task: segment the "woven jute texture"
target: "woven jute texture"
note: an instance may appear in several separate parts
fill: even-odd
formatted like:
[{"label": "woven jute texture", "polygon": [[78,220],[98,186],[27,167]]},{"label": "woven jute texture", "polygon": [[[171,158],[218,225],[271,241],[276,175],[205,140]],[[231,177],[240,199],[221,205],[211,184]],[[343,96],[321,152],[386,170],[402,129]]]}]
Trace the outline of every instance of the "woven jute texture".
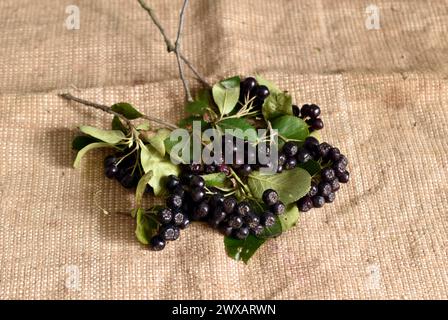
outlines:
[{"label": "woven jute texture", "polygon": [[[134,234],[135,221],[123,213],[133,207],[133,194],[126,192],[115,182],[104,178],[101,162],[108,151],[94,151],[84,159],[80,171],[71,167],[74,156],[70,143],[81,123],[108,128],[111,119],[107,114],[58,98],[56,93],[66,91],[90,100],[108,104],[121,101],[131,102],[144,112],[174,121],[182,117],[183,95],[174,57],[166,52],[162,39],[136,1],[102,0],[95,1],[77,0],[81,21],[80,30],[67,30],[65,9],[72,1],[54,1],[1,0],[0,8],[0,299],[151,299],[168,298],[191,299],[280,299],[413,299],[448,299],[448,128],[447,1],[278,0],[274,1],[192,0],[188,9],[183,42],[184,53],[212,81],[229,75],[261,73],[292,94],[298,104],[314,102],[322,107],[325,124],[323,139],[339,147],[350,159],[351,183],[343,186],[334,204],[303,214],[297,227],[263,246],[247,265],[232,260],[225,255],[222,236],[205,226],[195,225],[183,233],[179,241],[169,244],[163,252],[151,252],[136,241]],[[170,35],[175,34],[181,1],[152,0],[152,4]],[[365,25],[366,7],[373,2],[380,10],[380,30],[368,30]]]}]

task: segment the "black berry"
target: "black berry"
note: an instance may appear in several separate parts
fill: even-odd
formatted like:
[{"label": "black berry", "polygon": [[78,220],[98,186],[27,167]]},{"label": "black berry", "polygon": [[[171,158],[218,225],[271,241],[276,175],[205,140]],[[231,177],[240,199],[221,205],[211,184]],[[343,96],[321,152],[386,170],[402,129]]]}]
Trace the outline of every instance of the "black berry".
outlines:
[{"label": "black berry", "polygon": [[312,159],[312,157],[310,153],[307,149],[303,148],[300,148],[297,154],[297,159],[298,163],[303,164],[307,162]]},{"label": "black berry", "polygon": [[112,165],[109,166],[105,168],[105,174],[108,178],[112,179],[113,178],[116,176],[119,170],[117,166],[112,164]]},{"label": "black berry", "polygon": [[291,142],[286,142],[283,147],[283,151],[287,157],[293,157],[297,154],[298,150],[298,147],[295,143],[290,141]]},{"label": "black berry", "polygon": [[339,179],[334,179],[334,180],[330,182],[331,188],[332,186],[332,191],[335,192],[339,190],[340,188],[340,184],[338,180]]},{"label": "black berry", "polygon": [[203,178],[201,176],[195,175],[191,178],[190,185],[193,188],[203,188],[205,186],[205,182]]},{"label": "black berry", "polygon": [[322,196],[317,195],[313,197],[312,198],[313,206],[316,208],[321,208],[325,203],[325,198]]},{"label": "black berry", "polygon": [[314,183],[312,183],[310,189],[308,193],[308,196],[312,197],[315,196],[318,192],[318,186]]},{"label": "black berry", "polygon": [[222,234],[226,236],[230,236],[232,234],[233,230],[234,229],[230,226],[226,225],[221,225],[220,227],[219,225],[219,230]]},{"label": "black berry", "polygon": [[173,241],[179,238],[179,228],[173,225],[166,225],[161,227],[160,234],[161,238],[166,241]]},{"label": "black berry", "polygon": [[235,229],[236,229],[240,228],[243,224],[243,218],[239,215],[233,214],[235,215],[230,216],[228,221],[228,225]]},{"label": "black berry", "polygon": [[235,197],[231,196],[226,198],[225,198],[223,202],[223,207],[224,211],[228,214],[231,214],[234,210],[237,204],[237,201]]},{"label": "black berry", "polygon": [[196,188],[191,191],[191,199],[195,202],[199,202],[204,199],[205,195],[205,193],[204,189],[200,188]]},{"label": "black berry", "polygon": [[294,158],[288,158],[284,166],[285,169],[288,170],[294,169],[297,165],[297,160]]},{"label": "black berry", "polygon": [[172,220],[175,225],[178,226],[182,225],[184,221],[185,217],[185,216],[182,212],[178,211],[180,212],[175,212]]},{"label": "black berry", "polygon": [[246,239],[248,237],[250,230],[249,232],[249,228],[246,227],[242,227],[234,231],[234,234],[235,238],[242,240]]},{"label": "black berry", "polygon": [[325,201],[328,203],[330,203],[334,202],[335,198],[336,198],[336,194],[333,192],[331,193],[325,197]]},{"label": "black berry", "polygon": [[265,211],[261,217],[261,224],[265,227],[272,227],[275,223],[275,218],[274,214],[268,211],[266,213]]},{"label": "black berry", "polygon": [[312,121],[310,123],[311,128],[315,130],[320,130],[324,128],[324,124],[322,120],[323,119],[317,118],[316,119],[312,119]]},{"label": "black berry", "polygon": [[335,172],[332,168],[324,168],[321,172],[321,176],[323,180],[329,182],[329,181],[333,181],[335,178],[336,177]]},{"label": "black berry", "polygon": [[117,160],[116,156],[112,155],[107,156],[104,160],[104,167],[108,167],[115,164],[117,161]]},{"label": "black berry", "polygon": [[332,192],[332,187],[330,183],[326,182],[321,182],[318,187],[319,188],[319,192],[321,196],[326,196]]},{"label": "black berry", "polygon": [[251,213],[244,217],[244,223],[249,226],[249,228],[253,229],[260,225],[260,219],[258,215]]},{"label": "black berry", "polygon": [[181,208],[182,206],[183,201],[181,196],[174,194],[173,194],[169,196],[168,197],[166,201],[166,205],[171,209],[175,210]]},{"label": "black berry", "polygon": [[264,191],[262,195],[262,199],[265,204],[269,206],[273,206],[275,204],[279,201],[279,197],[277,192],[275,190],[271,189],[268,189]]},{"label": "black berry", "polygon": [[205,218],[209,214],[210,210],[210,208],[207,202],[203,201],[196,207],[193,214],[193,218],[196,220],[199,220]]},{"label": "black berry", "polygon": [[309,110],[307,114],[309,117],[314,119],[318,117],[321,113],[320,107],[314,104],[312,104],[311,106],[310,104]]},{"label": "black berry", "polygon": [[247,202],[243,201],[236,206],[236,211],[240,216],[244,216],[250,213],[251,211],[250,205]]},{"label": "black berry", "polygon": [[173,212],[168,208],[164,208],[160,210],[159,210],[157,214],[157,217],[161,224],[166,224],[170,223],[173,218]]},{"label": "black berry", "polygon": [[263,100],[267,98],[268,97],[270,93],[268,88],[266,86],[262,85],[261,85],[256,88],[256,92],[255,93],[257,97]]},{"label": "black berry", "polygon": [[329,159],[334,162],[338,161],[340,159],[341,155],[340,150],[337,148],[331,148],[328,154]]},{"label": "black berry", "polygon": [[179,178],[174,175],[171,175],[167,177],[166,188],[171,191],[173,190],[180,185],[180,181]]},{"label": "black berry", "polygon": [[349,172],[347,171],[343,172],[345,173],[339,174],[337,175],[339,182],[343,183],[347,183],[349,180]]},{"label": "black berry", "polygon": [[150,239],[150,245],[153,250],[158,251],[162,250],[165,248],[166,242],[161,236],[157,235]]},{"label": "black berry", "polygon": [[286,210],[286,206],[280,201],[279,201],[270,208],[272,212],[276,215],[280,215],[284,214]]},{"label": "black berry", "polygon": [[300,212],[306,212],[313,208],[313,203],[310,197],[306,196],[302,198],[297,202],[297,206]]}]

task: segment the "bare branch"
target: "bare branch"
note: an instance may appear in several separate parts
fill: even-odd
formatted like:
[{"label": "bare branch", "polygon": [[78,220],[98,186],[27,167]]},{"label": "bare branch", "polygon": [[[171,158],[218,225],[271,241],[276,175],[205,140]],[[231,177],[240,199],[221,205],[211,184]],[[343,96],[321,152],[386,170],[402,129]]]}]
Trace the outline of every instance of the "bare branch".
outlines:
[{"label": "bare branch", "polygon": [[[175,52],[175,45],[171,41],[166,34],[165,30],[158,19],[153,10],[150,6],[146,4],[144,0],[137,0],[141,6],[148,14],[153,22],[159,30],[164,40],[167,47],[168,52]],[[185,56],[181,53],[179,53],[179,56],[183,61],[188,68],[193,72],[196,77],[203,85],[207,87],[212,87],[207,81],[204,76],[201,75],[198,71]]]},{"label": "bare branch", "polygon": [[[83,105],[90,106],[105,112],[116,116],[123,120],[127,124],[130,129],[134,127],[131,121],[125,117],[121,114],[112,110],[110,106],[100,104],[79,98],[74,96],[68,93],[57,94],[62,98],[69,101],[74,101],[83,104]],[[157,118],[145,115],[142,115],[142,118],[165,126],[166,127],[172,129],[177,129],[179,128],[175,125]]]}]

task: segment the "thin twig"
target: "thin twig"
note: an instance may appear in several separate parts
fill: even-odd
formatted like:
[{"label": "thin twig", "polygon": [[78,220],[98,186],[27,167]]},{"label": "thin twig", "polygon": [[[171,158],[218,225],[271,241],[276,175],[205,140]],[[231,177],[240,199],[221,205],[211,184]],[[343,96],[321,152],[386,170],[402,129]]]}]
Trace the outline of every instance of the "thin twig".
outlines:
[{"label": "thin twig", "polygon": [[[166,34],[165,30],[158,19],[153,10],[150,6],[146,4],[144,0],[137,0],[141,6],[148,14],[153,22],[159,30],[164,40],[167,47],[168,52],[175,52],[175,45],[171,41]],[[198,71],[191,63],[183,54],[179,52],[179,58],[182,59],[185,64],[194,74],[199,81],[205,86],[209,88],[211,86],[207,81],[204,76],[201,75]]]},{"label": "thin twig", "polygon": [[[121,114],[112,110],[110,106],[105,105],[96,103],[76,97],[68,93],[57,94],[63,99],[71,101],[75,101],[84,105],[93,107],[95,108],[116,116],[123,120],[130,128],[134,127],[131,121],[125,117]],[[166,127],[172,129],[179,129],[176,125],[170,123],[147,115],[142,115],[142,118],[165,126]]]},{"label": "thin twig", "polygon": [[182,32],[184,21],[185,10],[187,5],[188,5],[188,0],[184,0],[184,1],[179,17],[179,23],[177,35],[176,39],[174,53],[175,51],[179,72],[179,74],[182,81],[186,96],[186,100],[190,102],[193,101],[189,87],[188,80],[185,78],[183,64],[180,58],[180,52],[181,40]]}]

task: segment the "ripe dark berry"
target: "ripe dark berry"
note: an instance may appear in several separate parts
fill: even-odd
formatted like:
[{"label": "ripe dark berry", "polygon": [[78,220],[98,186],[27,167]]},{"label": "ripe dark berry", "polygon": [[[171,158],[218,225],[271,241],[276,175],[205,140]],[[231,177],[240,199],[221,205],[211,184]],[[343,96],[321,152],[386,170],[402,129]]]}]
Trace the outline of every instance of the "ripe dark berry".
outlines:
[{"label": "ripe dark berry", "polygon": [[231,172],[229,167],[225,164],[220,164],[218,167],[218,171],[223,173],[227,176],[230,176]]},{"label": "ripe dark berry", "polygon": [[341,159],[340,159],[334,163],[333,166],[334,170],[337,172],[341,173],[345,171],[347,166],[346,162],[345,161],[341,161]]},{"label": "ripe dark berry", "polygon": [[242,227],[234,231],[234,234],[235,238],[242,240],[246,239],[250,233],[249,228],[246,227]]},{"label": "ripe dark berry", "polygon": [[265,227],[272,227],[275,223],[275,218],[274,214],[268,211],[267,211],[262,214],[260,221],[261,219],[261,224]]},{"label": "ripe dark berry", "polygon": [[167,224],[171,222],[173,218],[173,213],[171,209],[167,208],[162,208],[164,209],[159,210],[157,214],[157,217],[160,223],[163,224]]},{"label": "ripe dark berry", "polygon": [[294,169],[297,165],[297,160],[294,158],[288,158],[284,166],[285,169],[288,170]]},{"label": "ripe dark berry", "polygon": [[311,128],[315,130],[320,130],[324,128],[324,124],[322,120],[323,119],[317,118],[315,119],[313,119],[310,123]]},{"label": "ripe dark berry", "polygon": [[190,185],[193,188],[203,188],[205,186],[205,182],[203,178],[201,176],[195,175],[191,178]]},{"label": "ripe dark berry", "polygon": [[317,195],[313,197],[312,196],[313,206],[316,208],[321,208],[325,203],[325,198],[322,196]]},{"label": "ripe dark berry", "polygon": [[297,202],[297,206],[300,212],[306,212],[313,208],[313,203],[310,197],[306,196],[302,198]]},{"label": "ripe dark berry", "polygon": [[210,174],[215,172],[216,170],[216,166],[212,164],[208,165],[205,165],[204,167],[204,171],[206,174]]},{"label": "ripe dark berry", "polygon": [[178,211],[179,212],[175,212],[172,220],[174,224],[174,225],[179,226],[183,223],[185,216],[182,212]]},{"label": "ripe dark berry", "polygon": [[349,180],[349,172],[347,171],[343,172],[345,173],[339,174],[337,175],[339,182],[343,183],[347,183]]},{"label": "ripe dark berry", "polygon": [[223,202],[223,207],[224,211],[228,214],[231,214],[234,210],[237,204],[237,201],[235,197],[231,196],[230,197],[226,197]]},{"label": "ripe dark berry", "polygon": [[104,160],[104,167],[108,167],[115,164],[116,163],[118,159],[114,155],[111,155],[107,156]]},{"label": "ripe dark berry", "polygon": [[325,200],[327,203],[331,203],[334,202],[335,198],[336,198],[336,194],[334,192],[330,193],[327,197],[326,195]]},{"label": "ripe dark berry", "polygon": [[193,174],[199,174],[201,173],[203,169],[202,165],[197,163],[193,163],[188,166],[189,171]]},{"label": "ripe dark berry", "polygon": [[318,188],[317,184],[313,183],[312,182],[310,189],[308,193],[308,196],[312,197],[316,195],[318,192]]},{"label": "ripe dark berry", "polygon": [[336,178],[335,171],[331,168],[323,168],[321,172],[321,176],[323,180],[328,182],[332,181]]},{"label": "ripe dark berry", "polygon": [[279,173],[283,172],[284,168],[283,166],[278,166],[277,169],[277,173]]},{"label": "ripe dark berry", "polygon": [[278,166],[283,166],[285,163],[287,159],[286,155],[284,153],[280,153],[278,156]]},{"label": "ripe dark berry", "polygon": [[248,77],[242,81],[241,84],[241,88],[244,92],[246,94],[250,92],[257,84],[257,82],[255,78],[251,77]]},{"label": "ripe dark berry", "polygon": [[223,194],[219,193],[215,193],[210,199],[209,203],[215,208],[221,207],[225,199]]},{"label": "ripe dark berry", "polygon": [[280,215],[284,214],[286,210],[286,206],[280,201],[277,202],[277,203],[273,205],[270,209],[275,215]]},{"label": "ripe dark berry", "polygon": [[183,198],[185,195],[185,191],[181,185],[179,185],[171,191],[172,194],[177,195]]},{"label": "ripe dark berry", "polygon": [[192,190],[190,194],[191,195],[191,199],[195,202],[199,202],[204,199],[205,195],[205,193],[204,189],[200,188],[196,188]]},{"label": "ripe dark berry", "polygon": [[166,242],[161,236],[157,235],[150,239],[150,245],[153,250],[158,251],[162,250],[165,248]]},{"label": "ripe dark berry", "polygon": [[315,152],[318,151],[319,147],[319,141],[315,138],[310,136],[305,139],[304,146],[307,150],[311,152]]},{"label": "ripe dark berry", "polygon": [[298,163],[303,164],[307,162],[312,159],[312,157],[310,153],[307,149],[303,148],[300,148],[297,154],[297,159]]},{"label": "ripe dark berry", "polygon": [[252,171],[251,165],[249,164],[243,164],[238,170],[238,174],[241,176],[245,177],[249,176]]},{"label": "ripe dark berry", "polygon": [[341,165],[345,165],[346,168],[348,165],[348,158],[346,156],[341,154],[341,155],[338,161],[336,161],[341,163]]},{"label": "ripe dark berry", "polygon": [[166,204],[169,208],[174,210],[179,209],[183,206],[182,205],[183,201],[181,196],[174,194],[173,194],[169,196],[168,197],[166,200]]},{"label": "ripe dark berry", "polygon": [[332,148],[331,145],[325,142],[324,142],[319,145],[319,153],[320,157],[321,157],[326,159],[331,148]]},{"label": "ripe dark berry", "polygon": [[321,113],[320,107],[314,104],[310,105],[308,115],[308,116],[313,119],[318,118]]},{"label": "ripe dark berry", "polygon": [[332,191],[335,192],[339,190],[340,188],[340,184],[338,180],[339,179],[334,179],[334,180],[330,182],[331,188],[332,186]]},{"label": "ripe dark berry", "polygon": [[232,234],[233,230],[234,229],[230,226],[224,224],[220,226],[219,225],[219,229],[220,233],[221,233],[226,236],[230,236]]},{"label": "ripe dark berry", "polygon": [[263,100],[266,99],[269,95],[270,94],[269,89],[265,86],[263,85],[261,85],[257,87],[256,86],[255,93],[258,98]]},{"label": "ripe dark berry", "polygon": [[135,176],[130,173],[127,173],[120,181],[120,183],[124,188],[129,189],[135,187],[138,182],[135,177]]},{"label": "ripe dark berry", "polygon": [[294,116],[296,117],[300,117],[300,108],[296,105],[292,105],[292,111]]},{"label": "ripe dark berry", "polygon": [[286,142],[283,147],[283,151],[287,157],[293,157],[297,154],[298,150],[298,147],[295,143],[290,141],[291,142]]},{"label": "ripe dark berry", "polygon": [[236,212],[241,216],[245,216],[251,212],[251,210],[250,205],[245,201],[241,201],[243,202],[238,203],[236,207]]},{"label": "ripe dark berry", "polygon": [[184,229],[188,227],[190,223],[190,222],[189,218],[185,215],[183,220],[181,224],[180,224],[177,226],[181,229]]},{"label": "ripe dark berry", "polygon": [[260,225],[260,220],[259,216],[253,213],[251,213],[244,217],[244,222],[249,228],[253,229]]},{"label": "ripe dark berry", "polygon": [[320,195],[325,197],[326,196],[332,192],[332,187],[330,183],[328,182],[321,182],[318,187],[319,189],[319,193]]},{"label": "ripe dark berry", "polygon": [[264,231],[264,227],[262,225],[258,225],[257,227],[250,230],[251,233],[256,236],[260,236],[263,232]]},{"label": "ripe dark berry", "polygon": [[310,114],[310,110],[311,106],[308,104],[304,104],[301,109],[300,111],[301,115],[301,118],[305,118],[309,116]]},{"label": "ripe dark berry", "polygon": [[262,199],[265,204],[269,206],[273,206],[275,204],[279,201],[279,197],[277,192],[275,190],[271,189],[268,189],[264,191],[262,195]]},{"label": "ripe dark berry", "polygon": [[160,232],[160,236],[163,240],[167,241],[171,241],[176,240],[179,236],[179,228],[173,225],[164,225],[166,226],[162,226]]},{"label": "ripe dark berry", "polygon": [[193,174],[191,173],[183,172],[180,176],[180,180],[181,184],[185,185],[189,185],[190,181],[193,176]]},{"label": "ripe dark berry", "polygon": [[340,150],[337,148],[331,148],[328,154],[329,159],[333,162],[335,162],[339,160],[341,156]]},{"label": "ripe dark berry", "polygon": [[117,174],[119,170],[117,166],[112,164],[112,165],[109,166],[105,168],[105,173],[106,177],[110,178],[110,179],[114,178]]},{"label": "ripe dark berry", "polygon": [[228,224],[230,226],[235,229],[236,229],[240,228],[243,224],[243,219],[240,215],[234,214],[233,215],[229,217]]},{"label": "ripe dark berry", "polygon": [[171,191],[175,189],[176,187],[180,185],[180,181],[179,178],[174,175],[169,175],[167,178],[166,184],[166,188]]},{"label": "ripe dark berry", "polygon": [[210,208],[207,202],[203,201],[196,207],[193,214],[193,218],[196,220],[199,220],[207,217],[210,211]]},{"label": "ripe dark berry", "polygon": [[223,221],[226,217],[227,215],[225,211],[221,208],[216,208],[212,213],[211,218],[219,223]]}]

